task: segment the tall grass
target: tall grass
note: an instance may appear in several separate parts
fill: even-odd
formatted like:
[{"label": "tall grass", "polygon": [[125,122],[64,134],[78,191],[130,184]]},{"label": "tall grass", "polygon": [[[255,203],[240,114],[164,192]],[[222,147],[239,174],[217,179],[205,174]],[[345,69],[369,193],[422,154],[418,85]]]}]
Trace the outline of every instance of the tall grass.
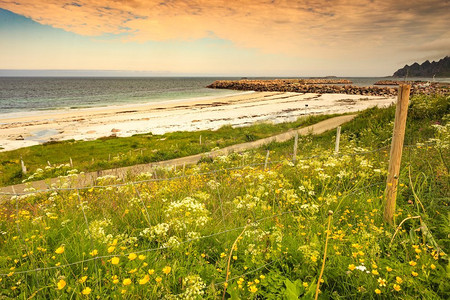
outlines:
[{"label": "tall grass", "polygon": [[[83,298],[212,299],[221,298],[226,286],[225,299],[311,299],[314,295],[322,263],[329,211],[333,211],[329,236],[327,257],[320,287],[319,299],[415,299],[419,295],[426,299],[448,299],[450,288],[447,278],[449,174],[446,165],[450,154],[448,148],[449,135],[446,110],[430,117],[410,118],[407,136],[411,144],[404,152],[398,199],[398,207],[395,217],[397,225],[404,221],[401,227],[391,227],[383,223],[383,199],[389,148],[389,138],[392,128],[392,109],[370,109],[342,129],[340,155],[334,155],[333,132],[317,137],[300,137],[297,164],[292,164],[292,142],[266,146],[271,150],[269,169],[263,170],[266,148],[219,157],[210,163],[203,163],[181,170],[159,169],[157,181],[151,174],[143,174],[122,182],[111,176],[99,178],[97,184],[103,187],[35,193],[3,199],[0,208],[1,225],[0,266],[2,296],[14,298]],[[411,137],[421,128],[420,135]],[[67,177],[68,182],[78,175]]]}]

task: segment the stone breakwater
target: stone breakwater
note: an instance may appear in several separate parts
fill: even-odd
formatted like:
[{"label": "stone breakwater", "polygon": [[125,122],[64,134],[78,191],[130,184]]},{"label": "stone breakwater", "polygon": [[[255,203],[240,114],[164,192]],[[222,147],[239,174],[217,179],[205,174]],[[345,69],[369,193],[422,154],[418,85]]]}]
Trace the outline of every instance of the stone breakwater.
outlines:
[{"label": "stone breakwater", "polygon": [[[362,87],[344,84],[342,85],[335,85],[312,83],[306,83],[307,80],[279,80],[222,80],[216,81],[206,87],[208,88],[250,91],[286,92],[323,94],[327,93],[340,94],[362,95],[369,96],[382,96],[389,97],[397,95],[397,88],[391,87],[386,87],[370,86]],[[432,83],[425,85],[421,83],[416,83],[412,82],[411,94],[433,94],[437,93],[444,94],[449,94],[449,86],[436,83]]]},{"label": "stone breakwater", "polygon": [[391,96],[396,95],[397,92],[395,88],[381,87],[360,87],[346,84],[340,85],[320,84],[309,82],[311,83],[306,83],[301,80],[239,80],[235,81],[229,80],[218,80],[207,86],[208,88],[225,89],[252,91],[286,92],[326,94],[327,93],[362,95]]}]

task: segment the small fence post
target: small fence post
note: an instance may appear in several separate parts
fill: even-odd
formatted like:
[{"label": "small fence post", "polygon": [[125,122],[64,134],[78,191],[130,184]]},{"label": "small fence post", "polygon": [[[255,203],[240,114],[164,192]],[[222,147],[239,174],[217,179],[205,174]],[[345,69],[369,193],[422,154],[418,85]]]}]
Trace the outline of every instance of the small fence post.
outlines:
[{"label": "small fence post", "polygon": [[23,160],[21,158],[21,166],[22,172],[24,175],[27,174],[27,169],[25,165]]},{"label": "small fence post", "polygon": [[293,162],[295,165],[296,161],[297,152],[298,144],[298,132],[296,131],[294,141],[294,145],[293,158]]},{"label": "small fence post", "polygon": [[70,167],[73,168],[73,162],[71,156],[69,159]]},{"label": "small fence post", "polygon": [[390,153],[390,157],[388,171],[387,184],[385,193],[386,199],[384,211],[384,221],[392,225],[394,222],[394,216],[396,205],[397,189],[401,162],[405,131],[410,91],[411,85],[400,85],[398,89],[398,96],[395,115],[395,119]]},{"label": "small fence post", "polygon": [[202,135],[200,135],[199,140],[199,144],[202,145]]},{"label": "small fence post", "polygon": [[268,149],[267,152],[265,160],[264,169],[265,171],[267,168],[269,156],[270,151]]},{"label": "small fence post", "polygon": [[338,126],[337,129],[336,139],[335,146],[335,154],[336,156],[339,152],[340,139],[341,131],[341,126]]}]

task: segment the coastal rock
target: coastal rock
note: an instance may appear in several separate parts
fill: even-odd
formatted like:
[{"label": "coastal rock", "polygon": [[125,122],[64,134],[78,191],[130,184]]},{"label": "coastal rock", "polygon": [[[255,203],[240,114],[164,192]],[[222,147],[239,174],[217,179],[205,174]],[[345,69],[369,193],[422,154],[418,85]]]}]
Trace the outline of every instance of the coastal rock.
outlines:
[{"label": "coastal rock", "polygon": [[121,131],[122,130],[118,129],[113,128],[111,131],[111,132],[116,133]]},{"label": "coastal rock", "polygon": [[[350,85],[334,85],[324,84],[304,83],[304,80],[286,79],[282,80],[279,79],[275,80],[218,80],[207,86],[207,88],[253,91],[280,92],[313,93],[319,94],[330,93],[349,94],[358,95],[391,97],[397,95],[397,89],[388,87],[368,86],[363,87]],[[439,93],[448,94],[449,92],[449,85],[436,83],[428,84],[424,84],[421,82],[406,82],[412,84],[411,94],[426,94]]]}]

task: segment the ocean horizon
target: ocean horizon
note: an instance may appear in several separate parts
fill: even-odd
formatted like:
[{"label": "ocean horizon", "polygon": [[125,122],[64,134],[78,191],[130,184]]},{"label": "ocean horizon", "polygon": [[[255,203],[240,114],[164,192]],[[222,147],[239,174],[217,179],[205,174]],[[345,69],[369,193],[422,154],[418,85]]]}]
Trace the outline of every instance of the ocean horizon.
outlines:
[{"label": "ocean horizon", "polygon": [[[216,80],[233,79],[241,79],[241,77],[95,77],[91,76],[69,77],[19,77],[9,76],[0,78],[0,114],[4,115],[12,113],[31,112],[50,110],[75,109],[123,105],[176,101],[187,99],[209,97],[217,97],[242,93],[242,91],[211,89],[205,87]],[[377,81],[383,79],[392,79],[392,77],[337,77],[351,80],[355,86],[371,86]],[[318,77],[247,77],[249,79],[320,78]],[[411,81],[420,80],[433,81],[433,78],[407,78]],[[450,78],[435,78],[435,82],[450,82]]]}]

